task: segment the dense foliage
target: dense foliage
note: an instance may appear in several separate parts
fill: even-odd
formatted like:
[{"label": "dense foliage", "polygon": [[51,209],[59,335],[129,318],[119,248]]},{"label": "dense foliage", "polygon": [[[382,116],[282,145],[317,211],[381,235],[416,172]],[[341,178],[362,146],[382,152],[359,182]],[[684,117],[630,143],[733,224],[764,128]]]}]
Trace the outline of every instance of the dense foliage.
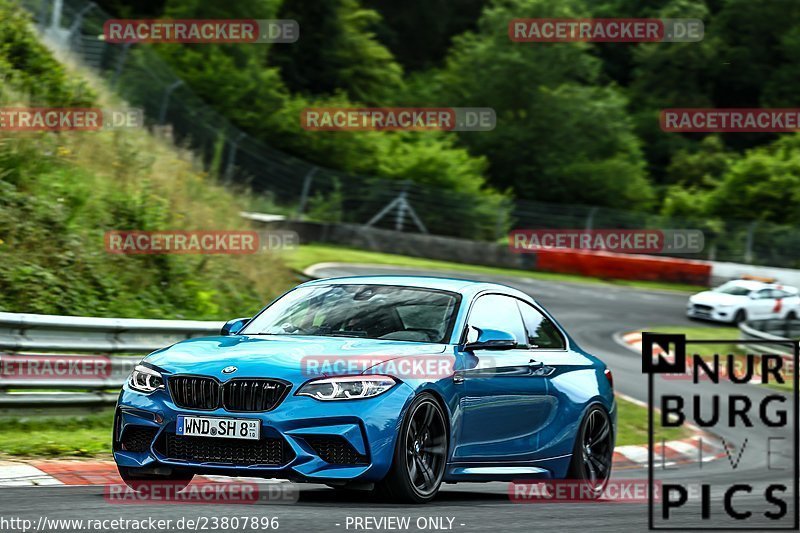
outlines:
[{"label": "dense foliage", "polygon": [[[593,205],[708,218],[727,216],[791,223],[789,210],[762,204],[785,194],[774,188],[791,186],[793,141],[779,141],[771,134],[681,135],[659,130],[658,110],[668,107],[796,107],[800,42],[800,4],[793,0],[774,0],[763,3],[746,0],[488,0],[391,2],[380,0],[264,0],[222,3],[193,0],[104,0],[103,8],[130,16],[292,18],[300,22],[302,38],[292,46],[162,46],[159,50],[202,97],[242,128],[274,146],[317,164],[343,171],[423,182],[454,190],[479,191],[497,203],[503,190],[520,199]],[[328,133],[302,131],[297,122],[298,111],[307,105],[417,105],[493,107],[497,112],[498,126],[493,132],[452,134]],[[705,40],[695,43],[590,44],[584,43],[539,44],[510,42],[505,29],[514,17],[699,17],[705,22]]]},{"label": "dense foliage", "polygon": [[[104,235],[109,230],[233,229],[245,227],[237,198],[199,172],[189,153],[176,151],[170,143],[141,131],[116,131],[4,133],[0,135],[0,311],[79,315],[167,318],[222,319],[257,310],[291,283],[287,270],[270,254],[240,256],[150,255],[131,256],[106,253]],[[107,105],[107,101],[55,60],[32,33],[26,16],[6,0],[0,0],[0,72],[5,80],[0,88],[0,102],[3,106],[26,104],[57,106]]]}]

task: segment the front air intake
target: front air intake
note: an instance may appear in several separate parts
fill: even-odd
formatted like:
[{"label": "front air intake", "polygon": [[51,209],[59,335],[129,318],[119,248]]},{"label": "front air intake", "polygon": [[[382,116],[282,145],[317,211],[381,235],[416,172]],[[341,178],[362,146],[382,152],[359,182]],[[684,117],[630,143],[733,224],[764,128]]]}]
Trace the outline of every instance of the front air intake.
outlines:
[{"label": "front air intake", "polygon": [[235,412],[261,412],[273,410],[283,399],[291,385],[280,380],[268,379],[258,379],[238,378],[229,381],[223,385],[223,406],[225,410]]},{"label": "front air intake", "polygon": [[168,384],[173,401],[180,408],[203,410],[212,410],[217,409],[220,403],[220,384],[214,379],[209,377],[191,376],[173,376],[168,379]]}]

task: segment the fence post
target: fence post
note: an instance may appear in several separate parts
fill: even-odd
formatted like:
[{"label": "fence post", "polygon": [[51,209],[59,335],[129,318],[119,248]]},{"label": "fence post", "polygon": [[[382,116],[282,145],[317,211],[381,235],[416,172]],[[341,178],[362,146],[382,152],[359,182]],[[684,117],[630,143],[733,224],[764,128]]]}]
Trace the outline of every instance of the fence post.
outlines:
[{"label": "fence post", "polygon": [[159,114],[159,124],[164,124],[166,119],[166,114],[168,106],[171,93],[178,87],[183,84],[183,81],[179,79],[168,86],[164,93]]},{"label": "fence post", "polygon": [[395,221],[395,231],[403,231],[404,223],[405,213],[407,202],[406,198],[407,194],[405,190],[403,190],[398,197],[397,207]]},{"label": "fence post", "polygon": [[596,212],[597,212],[598,208],[599,207],[595,206],[590,209],[588,214],[587,217],[585,225],[585,229],[587,232],[592,230],[593,228],[594,217]]},{"label": "fence post", "polygon": [[245,132],[239,132],[239,135],[232,141],[232,145],[229,151],[226,165],[224,183],[228,186],[232,180],[233,172],[235,161],[236,154],[240,140],[246,135]]},{"label": "fence post", "polygon": [[79,29],[81,29],[85,15],[97,5],[93,2],[89,2],[88,4],[84,6],[76,16],[75,20],[70,27],[68,31],[68,35],[67,39],[70,44],[70,48],[77,48],[72,44]]},{"label": "fence post", "polygon": [[500,206],[496,219],[495,224],[495,229],[494,233],[495,237],[495,242],[503,237],[504,224],[505,218],[505,211],[506,203],[507,202],[503,201]]},{"label": "fence post", "polygon": [[304,178],[302,190],[298,208],[296,213],[295,220],[300,220],[303,215],[305,210],[312,181],[314,175],[319,168],[315,166],[308,172]]},{"label": "fence post", "polygon": [[127,43],[123,44],[121,52],[117,60],[114,77],[112,84],[115,90],[117,89],[122,72],[123,69],[126,62],[129,49],[132,43]]},{"label": "fence post", "polygon": [[51,20],[50,27],[55,30],[60,28],[62,12],[63,12],[63,0],[54,0],[53,5],[53,11],[51,15]]},{"label": "fence post", "polygon": [[748,227],[747,231],[745,248],[744,259],[744,263],[752,264],[753,260],[753,254],[754,232],[758,222],[754,220]]}]

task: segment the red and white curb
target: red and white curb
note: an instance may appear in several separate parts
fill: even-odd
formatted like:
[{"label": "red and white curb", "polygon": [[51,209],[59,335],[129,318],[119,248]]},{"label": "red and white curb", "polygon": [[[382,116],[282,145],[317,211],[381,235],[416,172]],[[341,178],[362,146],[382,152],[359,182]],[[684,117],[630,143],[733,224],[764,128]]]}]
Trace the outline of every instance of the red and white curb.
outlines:
[{"label": "red and white curb", "polygon": [[[685,423],[686,427],[693,431],[694,435],[686,439],[656,443],[654,453],[655,466],[672,466],[678,464],[683,464],[712,461],[721,458],[734,451],[733,447],[729,445],[726,452],[725,444],[712,435],[691,424]],[[647,466],[648,452],[648,446],[620,446],[615,449],[615,468],[618,453],[640,465],[643,456],[644,466]],[[642,332],[631,332],[615,336],[618,342],[642,356]],[[617,393],[619,397],[645,408],[649,407],[646,403],[623,394]],[[653,346],[653,356],[663,355],[668,358],[670,354],[658,346]]]},{"label": "red and white curb", "polygon": [[[712,461],[726,456],[726,451],[723,443],[715,437],[690,424],[685,424],[695,435],[684,439],[654,443],[654,466],[661,467]],[[616,446],[614,454],[614,469],[646,468],[648,464],[648,445],[627,445],[625,446]],[[647,403],[617,392],[616,396],[646,409]],[[733,450],[729,446],[730,454]]]},{"label": "red and white curb", "polygon": [[[723,444],[717,440],[701,433],[686,439],[655,443],[653,456],[654,466],[658,468],[712,461],[724,457],[726,453]],[[648,446],[632,445],[615,447],[613,464],[615,470],[624,470],[636,468],[646,468],[648,464]]]}]

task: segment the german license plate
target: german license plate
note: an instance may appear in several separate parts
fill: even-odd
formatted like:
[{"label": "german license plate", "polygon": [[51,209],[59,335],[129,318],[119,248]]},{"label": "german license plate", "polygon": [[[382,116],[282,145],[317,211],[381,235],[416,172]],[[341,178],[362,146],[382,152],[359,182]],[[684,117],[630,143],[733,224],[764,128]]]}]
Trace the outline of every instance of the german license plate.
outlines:
[{"label": "german license plate", "polygon": [[203,417],[179,415],[177,419],[176,434],[187,436],[203,436],[207,437],[258,440],[260,436],[261,425],[259,420],[210,417]]}]

